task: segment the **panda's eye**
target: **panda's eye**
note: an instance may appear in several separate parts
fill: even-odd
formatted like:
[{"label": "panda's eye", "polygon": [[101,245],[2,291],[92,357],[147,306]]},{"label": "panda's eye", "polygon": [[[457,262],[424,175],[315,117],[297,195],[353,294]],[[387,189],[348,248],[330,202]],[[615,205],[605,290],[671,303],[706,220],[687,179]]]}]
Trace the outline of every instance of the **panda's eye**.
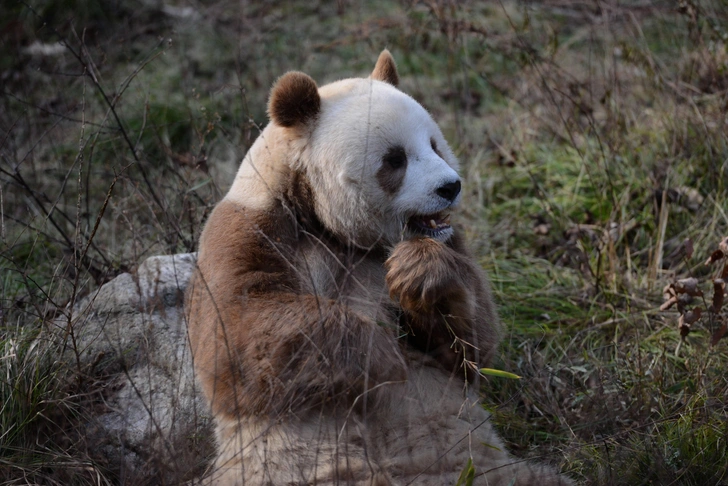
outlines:
[{"label": "panda's eye", "polygon": [[431,147],[434,152],[439,156],[442,158],[442,155],[438,149],[437,146],[436,142],[434,138],[431,138],[430,143],[431,141]]},{"label": "panda's eye", "polygon": [[396,146],[390,148],[384,156],[383,159],[383,164],[393,169],[398,169],[403,168],[405,165],[406,167],[407,159],[406,153],[403,147]]}]

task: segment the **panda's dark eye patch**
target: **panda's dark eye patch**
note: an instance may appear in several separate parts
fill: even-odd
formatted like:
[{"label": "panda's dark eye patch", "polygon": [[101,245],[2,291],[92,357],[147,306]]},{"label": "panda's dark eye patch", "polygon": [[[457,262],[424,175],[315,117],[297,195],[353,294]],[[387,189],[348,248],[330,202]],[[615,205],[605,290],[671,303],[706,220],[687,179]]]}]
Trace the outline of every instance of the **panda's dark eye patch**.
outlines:
[{"label": "panda's dark eye patch", "polygon": [[382,158],[382,164],[377,172],[376,176],[381,188],[388,194],[394,194],[398,192],[403,182],[406,171],[407,163],[407,157],[406,152],[402,146],[393,146],[386,152]]},{"label": "panda's dark eye patch", "polygon": [[394,170],[400,169],[406,166],[407,162],[407,156],[405,151],[403,147],[398,146],[394,146],[389,149],[385,154],[383,158],[383,164]]}]

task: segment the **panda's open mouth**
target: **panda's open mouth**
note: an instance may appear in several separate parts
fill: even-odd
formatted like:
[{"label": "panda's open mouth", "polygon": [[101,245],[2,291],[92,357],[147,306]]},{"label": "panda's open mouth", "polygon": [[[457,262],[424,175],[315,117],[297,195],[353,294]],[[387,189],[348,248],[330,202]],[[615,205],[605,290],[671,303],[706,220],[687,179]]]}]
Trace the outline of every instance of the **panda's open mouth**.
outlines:
[{"label": "panda's open mouth", "polygon": [[407,228],[414,233],[438,239],[444,236],[449,237],[452,232],[450,224],[450,214],[434,213],[436,214],[420,215],[412,216],[407,223]]}]

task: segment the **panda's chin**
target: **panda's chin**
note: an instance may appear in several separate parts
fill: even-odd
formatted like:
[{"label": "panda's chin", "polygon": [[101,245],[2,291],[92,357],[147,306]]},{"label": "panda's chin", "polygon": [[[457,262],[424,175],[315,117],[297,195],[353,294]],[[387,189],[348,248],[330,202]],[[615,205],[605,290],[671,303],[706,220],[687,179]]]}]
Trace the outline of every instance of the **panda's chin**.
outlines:
[{"label": "panda's chin", "polygon": [[450,224],[450,214],[437,213],[426,215],[416,215],[412,217],[407,221],[406,228],[409,237],[428,237],[443,242],[447,241],[453,234],[454,232]]}]

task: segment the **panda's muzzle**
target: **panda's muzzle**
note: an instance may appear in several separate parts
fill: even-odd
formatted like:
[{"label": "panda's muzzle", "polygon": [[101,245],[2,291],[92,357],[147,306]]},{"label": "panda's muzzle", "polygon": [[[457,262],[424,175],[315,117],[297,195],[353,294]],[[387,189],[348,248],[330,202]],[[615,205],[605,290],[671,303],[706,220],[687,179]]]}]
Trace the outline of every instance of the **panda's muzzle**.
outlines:
[{"label": "panda's muzzle", "polygon": [[442,241],[447,241],[454,232],[450,224],[450,215],[447,211],[457,203],[458,197],[461,191],[461,183],[459,179],[451,180],[441,184],[433,192],[436,200],[434,209],[439,211],[433,213],[421,214],[423,213],[413,215],[407,220],[406,229],[410,236],[421,236],[428,237]]},{"label": "panda's muzzle", "polygon": [[414,233],[433,238],[437,238],[451,229],[450,222],[450,214],[434,213],[436,214],[422,215],[416,215],[410,218],[407,223],[408,229]]}]

